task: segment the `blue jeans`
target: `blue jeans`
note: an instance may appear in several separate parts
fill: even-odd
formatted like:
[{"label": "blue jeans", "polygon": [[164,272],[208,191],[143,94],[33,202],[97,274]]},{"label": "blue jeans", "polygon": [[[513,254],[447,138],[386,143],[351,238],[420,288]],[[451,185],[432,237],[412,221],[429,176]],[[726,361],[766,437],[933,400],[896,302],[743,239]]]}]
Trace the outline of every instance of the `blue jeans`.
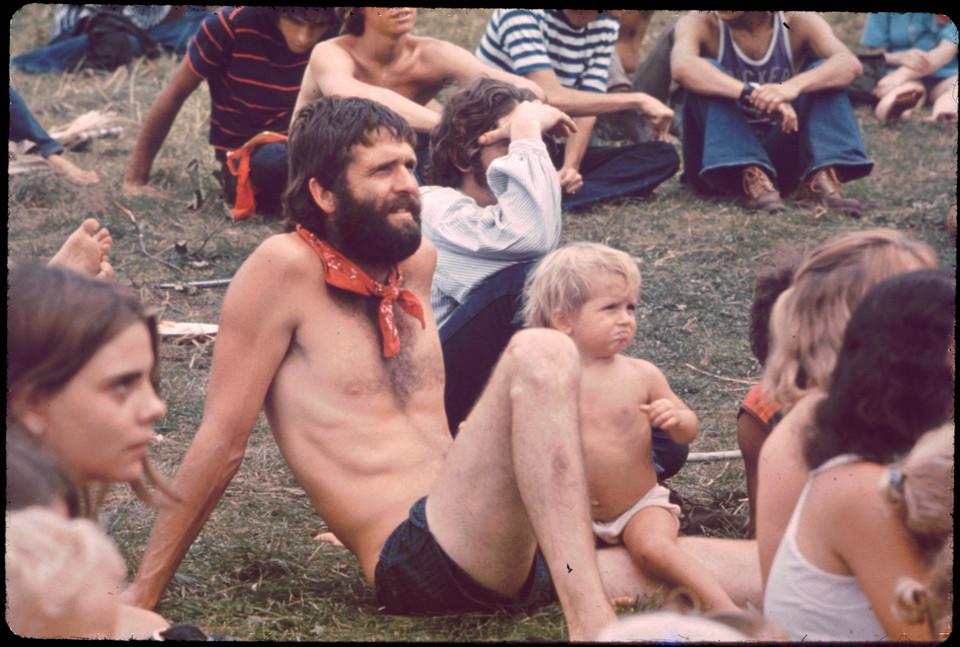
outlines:
[{"label": "blue jeans", "polygon": [[522,328],[519,313],[520,299],[527,274],[536,262],[532,261],[512,265],[497,272],[477,287],[454,312],[439,331],[446,375],[445,394],[445,407],[451,434],[456,435],[460,423],[465,419],[482,392],[500,356],[513,334]]},{"label": "blue jeans", "polygon": [[64,150],[61,144],[50,136],[44,128],[40,125],[19,94],[10,83],[9,88],[10,117],[8,137],[11,141],[18,142],[26,140],[33,142],[39,146],[41,155],[45,159],[54,154],[61,154]]},{"label": "blue jeans", "polygon": [[[78,36],[62,37],[50,45],[18,55],[10,60],[10,64],[22,72],[71,71],[79,62],[87,42],[87,36],[83,34]],[[183,55],[189,43],[205,18],[209,15],[209,11],[188,11],[184,17],[176,21],[159,25],[146,32],[147,36],[155,43],[165,49]],[[139,41],[132,36],[127,36],[136,55],[141,54]]]},{"label": "blue jeans", "polygon": [[[250,180],[257,190],[255,194],[256,210],[259,215],[278,215],[282,213],[282,197],[287,185],[288,173],[288,148],[286,142],[270,142],[257,147],[250,157]],[[236,202],[237,177],[232,174],[224,162],[221,176],[227,201],[232,205]]]},{"label": "blue jeans", "polygon": [[[579,171],[583,179],[583,187],[575,194],[562,194],[562,210],[581,208],[611,197],[648,195],[660,184],[675,174],[680,166],[680,160],[673,145],[660,141],[620,146],[592,146],[588,148],[581,163]],[[555,159],[554,163],[559,169],[562,162]]]},{"label": "blue jeans", "polygon": [[[463,304],[458,307],[439,331],[446,375],[445,405],[450,431],[455,436],[461,423],[467,416],[482,392],[499,358],[513,334],[522,328],[519,311],[524,284],[528,273],[536,264],[536,260],[510,266],[496,273],[474,290]],[[659,480],[663,480],[677,473],[685,462],[690,446],[674,443],[663,430],[653,428],[653,459]]]},{"label": "blue jeans", "polygon": [[[798,131],[786,135],[777,124],[765,131],[752,127],[740,109],[738,101],[728,98],[700,95],[687,90],[684,94],[682,150],[686,177],[699,192],[739,193],[741,189],[741,170],[755,164],[768,172],[782,195],[791,194],[800,183],[819,169],[833,167],[842,183],[869,175],[874,163],[867,157],[857,122],[845,88],[803,94],[792,102],[798,121]],[[722,70],[718,61],[706,59]],[[823,61],[816,61],[805,69],[819,65]]]}]

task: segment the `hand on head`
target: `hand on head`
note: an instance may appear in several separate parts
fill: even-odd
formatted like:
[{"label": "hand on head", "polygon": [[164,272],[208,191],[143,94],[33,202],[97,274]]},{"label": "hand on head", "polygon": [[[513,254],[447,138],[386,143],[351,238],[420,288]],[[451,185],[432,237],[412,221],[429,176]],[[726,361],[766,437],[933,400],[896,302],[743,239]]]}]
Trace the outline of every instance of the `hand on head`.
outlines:
[{"label": "hand on head", "polygon": [[[484,146],[506,138],[514,139],[517,135],[514,126],[518,127],[522,124],[528,124],[535,125],[539,130],[537,134],[548,133],[558,137],[567,137],[578,130],[572,118],[565,113],[554,107],[537,101],[525,101],[518,104],[511,113],[501,120],[496,128],[481,135],[478,139],[478,145]],[[528,138],[533,135],[532,125],[529,133],[523,133]]]}]

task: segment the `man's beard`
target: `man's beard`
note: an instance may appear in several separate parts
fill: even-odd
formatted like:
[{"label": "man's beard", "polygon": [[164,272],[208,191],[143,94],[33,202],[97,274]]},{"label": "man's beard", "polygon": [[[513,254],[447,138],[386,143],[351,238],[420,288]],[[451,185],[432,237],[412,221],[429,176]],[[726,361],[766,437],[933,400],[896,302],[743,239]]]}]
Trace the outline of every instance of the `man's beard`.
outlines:
[{"label": "man's beard", "polygon": [[[419,199],[415,197],[403,196],[384,202],[359,199],[347,188],[337,194],[338,211],[336,218],[339,251],[355,262],[393,265],[411,256],[419,248],[421,240]],[[388,220],[389,213],[404,209],[409,211],[413,219],[413,223],[391,224]]]}]

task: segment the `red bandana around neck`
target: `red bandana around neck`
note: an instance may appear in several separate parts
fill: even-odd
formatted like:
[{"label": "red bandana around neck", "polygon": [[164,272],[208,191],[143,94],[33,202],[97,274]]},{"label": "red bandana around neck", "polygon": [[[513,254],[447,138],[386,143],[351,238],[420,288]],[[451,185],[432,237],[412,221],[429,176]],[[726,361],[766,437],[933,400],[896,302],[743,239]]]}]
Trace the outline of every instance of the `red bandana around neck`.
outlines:
[{"label": "red bandana around neck", "polygon": [[325,282],[329,285],[362,295],[380,297],[379,312],[379,321],[383,339],[383,354],[386,359],[399,353],[400,339],[394,316],[393,303],[397,302],[404,311],[417,319],[425,329],[424,311],[421,303],[411,291],[402,287],[403,275],[398,267],[391,268],[385,283],[376,282],[334,248],[297,224],[296,231],[317,253],[323,265]]}]

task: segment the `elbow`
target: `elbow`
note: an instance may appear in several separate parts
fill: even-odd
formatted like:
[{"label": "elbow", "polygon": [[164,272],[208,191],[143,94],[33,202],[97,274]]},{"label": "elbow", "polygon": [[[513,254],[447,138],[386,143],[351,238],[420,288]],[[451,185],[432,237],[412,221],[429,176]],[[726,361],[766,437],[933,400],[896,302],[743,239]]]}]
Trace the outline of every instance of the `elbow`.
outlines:
[{"label": "elbow", "polygon": [[842,85],[847,85],[860,77],[863,73],[863,67],[861,62],[858,57],[848,50],[843,55],[843,73],[841,76],[844,80]]}]

